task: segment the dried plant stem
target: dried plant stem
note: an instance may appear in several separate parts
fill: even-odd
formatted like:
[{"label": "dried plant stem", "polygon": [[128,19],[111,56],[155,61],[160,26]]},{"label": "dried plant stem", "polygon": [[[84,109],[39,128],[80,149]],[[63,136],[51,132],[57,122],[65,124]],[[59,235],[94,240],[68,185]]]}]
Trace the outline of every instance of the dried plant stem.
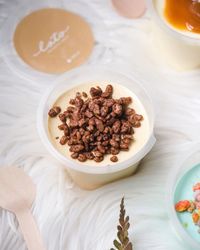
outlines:
[{"label": "dried plant stem", "polygon": [[132,244],[129,240],[128,234],[128,230],[130,226],[129,220],[129,216],[126,216],[126,212],[124,204],[124,196],[121,201],[120,208],[119,224],[117,227],[118,232],[117,233],[117,240],[116,238],[113,242],[115,248],[111,248],[110,250],[133,250],[133,248]]}]

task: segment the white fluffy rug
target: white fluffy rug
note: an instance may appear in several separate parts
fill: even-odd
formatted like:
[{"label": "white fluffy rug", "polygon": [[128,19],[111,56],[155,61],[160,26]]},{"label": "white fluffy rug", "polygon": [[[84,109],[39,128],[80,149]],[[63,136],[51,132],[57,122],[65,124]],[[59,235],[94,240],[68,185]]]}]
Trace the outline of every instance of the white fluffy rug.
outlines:
[{"label": "white fluffy rug", "polygon": [[[158,55],[151,54],[152,48],[150,21],[148,14],[140,20],[127,20],[120,17],[113,11],[109,0],[63,0],[58,3],[85,16],[93,27],[96,39],[96,47],[88,64],[105,64],[133,74],[150,92],[154,101],[156,112],[156,120],[155,131],[157,142],[154,148],[143,161],[137,174],[129,178],[103,187],[94,191],[87,191],[81,190],[70,180],[65,169],[55,160],[51,156],[43,146],[37,133],[36,126],[36,111],[43,92],[51,86],[51,82],[41,83],[39,79],[33,83],[21,78],[10,71],[2,59],[0,60],[0,165],[14,165],[22,167],[33,179],[38,189],[37,197],[33,208],[33,212],[42,234],[47,250],[109,250],[112,246],[112,242],[116,235],[120,198],[125,195],[126,208],[131,220],[130,238],[134,245],[136,250],[190,250],[177,239],[170,225],[165,201],[168,185],[168,176],[184,157],[191,148],[198,148],[200,140],[200,75],[198,71],[186,73],[178,73],[169,69],[167,65],[160,65]],[[22,250],[26,249],[16,221],[13,215],[1,209],[0,214],[0,250]],[[5,0],[0,3],[0,17],[2,26],[6,17],[13,14],[10,9],[17,4],[15,0]]]}]

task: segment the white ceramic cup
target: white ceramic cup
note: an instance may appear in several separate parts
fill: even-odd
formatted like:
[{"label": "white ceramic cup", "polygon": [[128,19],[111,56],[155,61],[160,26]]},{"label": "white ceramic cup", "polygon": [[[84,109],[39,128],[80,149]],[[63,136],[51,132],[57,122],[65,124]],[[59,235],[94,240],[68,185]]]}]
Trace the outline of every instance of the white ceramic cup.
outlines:
[{"label": "white ceramic cup", "polygon": [[[71,71],[63,75],[57,80],[53,86],[43,97],[38,110],[38,118],[37,120],[38,130],[42,141],[52,155],[60,161],[67,169],[72,178],[81,188],[88,189],[94,189],[113,181],[129,176],[135,172],[139,163],[151,149],[155,143],[155,139],[153,131],[154,125],[154,114],[152,102],[145,90],[131,78],[117,72],[110,70],[105,67],[99,67],[90,66],[86,67],[81,67]],[[62,154],[54,147],[48,134],[48,112],[59,96],[76,85],[84,84],[89,82],[93,83],[104,82],[116,83],[127,87],[130,90],[137,96],[143,105],[148,116],[150,129],[149,136],[146,142],[138,152],[126,160],[113,165],[97,166],[99,165],[90,166],[81,164],[76,160],[66,157]]]},{"label": "white ceramic cup", "polygon": [[168,25],[161,17],[157,10],[156,5],[155,7],[156,0],[148,0],[148,6],[152,19],[152,34],[154,49],[154,53],[158,53],[163,61],[170,65],[174,68],[180,71],[189,70],[200,67],[200,39],[196,37],[191,37],[187,35],[181,33],[177,31]]}]

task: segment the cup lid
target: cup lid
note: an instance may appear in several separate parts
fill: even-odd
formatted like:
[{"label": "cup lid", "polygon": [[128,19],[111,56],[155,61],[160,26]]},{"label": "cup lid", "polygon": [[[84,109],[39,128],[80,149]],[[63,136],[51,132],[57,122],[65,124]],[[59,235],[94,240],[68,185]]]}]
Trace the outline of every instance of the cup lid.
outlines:
[{"label": "cup lid", "polygon": [[127,18],[132,18],[132,19],[141,17],[145,12],[146,10],[146,4],[145,0],[112,0],[112,3],[115,8],[119,14]]},{"label": "cup lid", "polygon": [[86,61],[92,52],[94,44],[94,37],[90,26],[84,17],[70,10],[66,10],[61,2],[57,1],[49,1],[34,1],[34,5],[24,5],[19,7],[15,14],[10,16],[5,23],[1,31],[2,43],[2,54],[4,59],[10,68],[21,76],[26,78],[29,80],[41,79],[46,80],[55,79],[60,74],[80,65]]}]

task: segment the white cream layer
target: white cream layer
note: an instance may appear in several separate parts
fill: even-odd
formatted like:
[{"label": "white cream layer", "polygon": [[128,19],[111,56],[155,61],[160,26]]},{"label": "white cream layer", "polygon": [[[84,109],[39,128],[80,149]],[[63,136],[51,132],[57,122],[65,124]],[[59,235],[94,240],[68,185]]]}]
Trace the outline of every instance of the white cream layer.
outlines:
[{"label": "white cream layer", "polygon": [[[133,93],[127,88],[118,84],[111,83],[114,89],[113,97],[115,98],[126,97],[131,96],[134,102],[129,106],[135,109],[138,114],[142,114],[144,118],[142,122],[142,126],[139,128],[135,128],[134,141],[131,145],[129,151],[125,152],[125,151],[120,152],[118,156],[119,162],[125,161],[126,160],[138,152],[144,145],[147,141],[149,137],[150,131],[149,121],[148,116],[142,104],[135,94]],[[100,86],[104,90],[108,83],[88,83],[86,84],[82,84],[71,89],[61,95],[55,102],[52,106],[60,106],[63,112],[69,104],[69,99],[74,98],[77,92],[83,92],[89,93],[90,87]],[[61,123],[58,117],[54,118],[49,118],[48,122],[49,130],[49,136],[51,141],[54,146],[60,153],[69,158],[73,160],[70,156],[69,148],[67,145],[61,146],[57,137],[61,138],[64,133],[57,128]],[[87,160],[87,161],[83,163],[79,162],[81,164],[92,166],[92,165],[97,166],[114,165],[110,160],[111,155],[107,155],[102,162],[98,163],[91,160]]]}]

